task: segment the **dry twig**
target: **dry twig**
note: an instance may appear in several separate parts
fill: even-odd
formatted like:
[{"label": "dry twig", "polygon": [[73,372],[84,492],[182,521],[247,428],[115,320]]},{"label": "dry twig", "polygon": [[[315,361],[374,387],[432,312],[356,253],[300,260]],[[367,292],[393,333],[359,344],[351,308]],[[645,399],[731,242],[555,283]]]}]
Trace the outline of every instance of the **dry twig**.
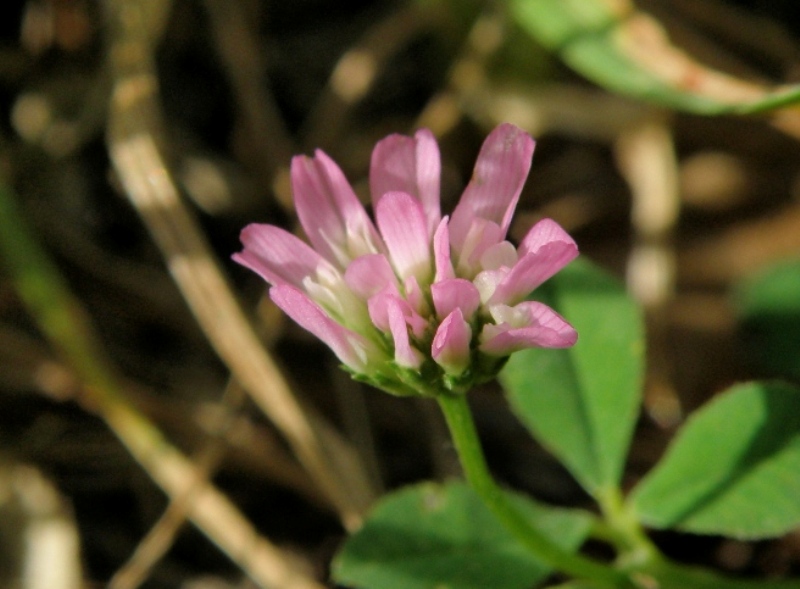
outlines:
[{"label": "dry twig", "polygon": [[108,0],[109,26],[113,41],[110,51],[114,82],[108,136],[111,158],[127,195],[138,210],[164,255],[173,276],[213,347],[229,367],[235,377],[282,432],[300,460],[338,509],[343,522],[349,528],[356,527],[372,497],[371,488],[355,453],[321,417],[300,406],[239,306],[196,222],[182,201],[165,163],[159,144],[161,118],[157,101],[157,86],[152,59],[152,42],[145,18],[145,2],[127,2]]}]

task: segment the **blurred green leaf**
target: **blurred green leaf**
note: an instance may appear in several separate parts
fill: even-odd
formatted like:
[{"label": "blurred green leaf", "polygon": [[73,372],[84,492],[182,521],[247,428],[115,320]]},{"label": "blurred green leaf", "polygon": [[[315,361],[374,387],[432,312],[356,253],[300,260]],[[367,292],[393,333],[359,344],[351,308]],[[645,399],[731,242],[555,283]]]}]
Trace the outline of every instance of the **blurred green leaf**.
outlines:
[{"label": "blurred green leaf", "polygon": [[545,46],[558,54],[571,67],[594,82],[613,91],[658,103],[673,108],[706,115],[731,113],[744,114],[769,110],[800,101],[800,85],[768,87],[734,77],[701,64],[670,42],[665,31],[653,17],[636,9],[629,0],[510,0],[511,13],[521,27]]},{"label": "blurred green leaf", "polygon": [[578,330],[579,340],[573,348],[564,350],[530,349],[513,354],[500,376],[500,381],[507,392],[513,409],[542,444],[553,452],[570,470],[586,489],[593,493],[605,488],[615,487],[620,479],[640,401],[643,371],[644,330],[641,314],[636,304],[613,277],[581,257],[534,292],[534,297],[554,307]]},{"label": "blurred green leaf", "polygon": [[554,585],[550,587],[547,587],[547,589],[604,589],[609,586],[602,583],[595,583],[591,581],[571,581],[568,583],[564,583],[560,585]]},{"label": "blurred green leaf", "polygon": [[779,383],[749,383],[734,387],[691,416],[679,433],[661,462],[637,486],[629,500],[635,511],[644,523],[657,528],[675,528],[696,533],[719,534],[746,539],[752,539],[778,536],[800,525],[800,393],[800,389]]},{"label": "blurred green leaf", "polygon": [[768,579],[732,577],[724,576],[713,570],[679,564],[666,559],[658,559],[651,562],[644,571],[641,578],[652,578],[658,580],[658,589],[800,589],[800,579],[786,579],[776,580]]},{"label": "blurred green leaf", "polygon": [[776,265],[742,283],[737,290],[734,298],[744,343],[758,367],[770,376],[791,378],[800,381],[800,260],[791,260]]},{"label": "blurred green leaf", "polygon": [[[333,577],[337,582],[364,589],[486,589],[527,589],[550,573],[548,567],[538,561],[506,531],[470,489],[463,483],[440,485],[427,483],[401,490],[386,497],[375,507],[363,527],[349,538],[333,562]],[[540,506],[521,496],[513,495],[515,506],[533,521],[537,527],[561,547],[571,550],[579,548],[588,533],[590,522],[585,514]]]}]

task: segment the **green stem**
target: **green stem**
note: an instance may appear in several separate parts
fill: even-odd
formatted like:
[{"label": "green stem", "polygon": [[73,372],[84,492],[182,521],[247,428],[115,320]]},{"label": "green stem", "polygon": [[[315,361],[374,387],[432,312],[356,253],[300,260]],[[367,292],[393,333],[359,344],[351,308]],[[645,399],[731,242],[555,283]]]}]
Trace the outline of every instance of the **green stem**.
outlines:
[{"label": "green stem", "polygon": [[608,565],[597,562],[580,555],[563,550],[538,530],[509,502],[508,498],[489,472],[466,397],[449,393],[440,393],[436,398],[445,417],[467,481],[489,509],[506,528],[539,559],[554,569],[578,578],[587,579],[612,587],[634,587],[625,574]]},{"label": "green stem", "polygon": [[621,556],[617,563],[622,568],[628,570],[649,566],[650,563],[660,562],[664,557],[660,551],[647,535],[636,517],[632,515],[625,505],[620,490],[615,485],[606,488],[595,490],[594,496],[600,507],[605,524],[608,528],[612,541]]}]

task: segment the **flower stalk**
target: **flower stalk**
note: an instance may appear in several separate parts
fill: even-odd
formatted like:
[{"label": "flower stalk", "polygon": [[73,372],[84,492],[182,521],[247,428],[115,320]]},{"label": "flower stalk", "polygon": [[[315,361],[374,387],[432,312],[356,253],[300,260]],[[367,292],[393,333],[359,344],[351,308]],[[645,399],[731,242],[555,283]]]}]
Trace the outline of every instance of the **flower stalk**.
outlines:
[{"label": "flower stalk", "polygon": [[543,219],[531,227],[517,247],[506,239],[511,220],[530,168],[535,142],[525,131],[506,123],[491,131],[480,150],[470,181],[451,215],[443,215],[440,208],[441,160],[434,134],[422,128],[411,137],[393,134],[378,142],[372,153],[369,180],[374,221],[363,206],[339,166],[323,152],[292,158],[291,177],[296,211],[308,243],[278,226],[252,223],[241,232],[242,249],[232,259],[261,276],[270,285],[269,296],[290,317],[329,346],[352,377],[395,395],[436,397],[445,415],[469,483],[499,520],[543,562],[564,573],[612,587],[632,586],[623,572],[561,549],[523,519],[489,474],[466,400],[466,393],[476,385],[494,378],[511,353],[531,347],[562,348],[573,346],[579,336],[572,326],[552,308],[527,298],[530,293],[578,256],[577,243],[553,220]]},{"label": "flower stalk", "polygon": [[636,586],[626,574],[608,565],[591,560],[581,555],[565,551],[534,527],[529,522],[509,501],[507,496],[494,479],[489,470],[479,440],[472,415],[465,396],[443,393],[435,397],[444,415],[467,481],[487,507],[503,525],[511,533],[539,559],[559,572],[614,588],[631,588]]}]

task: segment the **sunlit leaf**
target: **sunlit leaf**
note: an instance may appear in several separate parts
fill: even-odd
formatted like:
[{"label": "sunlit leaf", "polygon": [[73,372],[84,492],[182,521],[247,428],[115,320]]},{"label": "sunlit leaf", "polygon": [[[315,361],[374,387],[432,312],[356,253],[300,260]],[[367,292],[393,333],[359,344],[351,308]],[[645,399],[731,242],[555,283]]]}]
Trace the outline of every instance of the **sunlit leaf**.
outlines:
[{"label": "sunlit leaf", "polygon": [[[550,573],[548,567],[538,561],[508,533],[467,486],[460,483],[441,485],[427,483],[396,492],[379,502],[361,529],[349,538],[333,563],[333,576],[337,582],[361,589],[522,589],[531,587]],[[588,532],[589,522],[587,516],[576,512],[546,508],[515,494],[512,499],[519,510],[556,543],[565,549],[574,550],[581,545]]]},{"label": "sunlit leaf", "polygon": [[718,534],[750,539],[778,536],[800,525],[800,393],[800,389],[778,383],[750,383],[734,387],[691,416],[660,463],[634,490],[630,502],[643,522],[657,528],[675,528],[696,533]]},{"label": "sunlit leaf", "polygon": [[581,257],[537,290],[533,295],[556,308],[579,331],[578,343],[570,350],[532,349],[514,353],[499,378],[516,413],[541,443],[561,459],[586,489],[592,492],[618,485],[640,401],[643,372],[644,331],[640,310],[616,280]]},{"label": "sunlit leaf", "polygon": [[547,47],[560,55],[563,60],[582,75],[611,90],[679,109],[701,114],[750,113],[776,108],[800,101],[800,85],[790,85],[771,87],[737,78],[702,64],[672,43],[658,21],[646,13],[638,10],[630,0],[510,0],[511,12],[521,27]]},{"label": "sunlit leaf", "polygon": [[742,337],[751,357],[759,369],[769,375],[790,378],[800,381],[800,260],[791,260],[776,265],[742,283],[736,291],[735,302],[740,324]]}]

